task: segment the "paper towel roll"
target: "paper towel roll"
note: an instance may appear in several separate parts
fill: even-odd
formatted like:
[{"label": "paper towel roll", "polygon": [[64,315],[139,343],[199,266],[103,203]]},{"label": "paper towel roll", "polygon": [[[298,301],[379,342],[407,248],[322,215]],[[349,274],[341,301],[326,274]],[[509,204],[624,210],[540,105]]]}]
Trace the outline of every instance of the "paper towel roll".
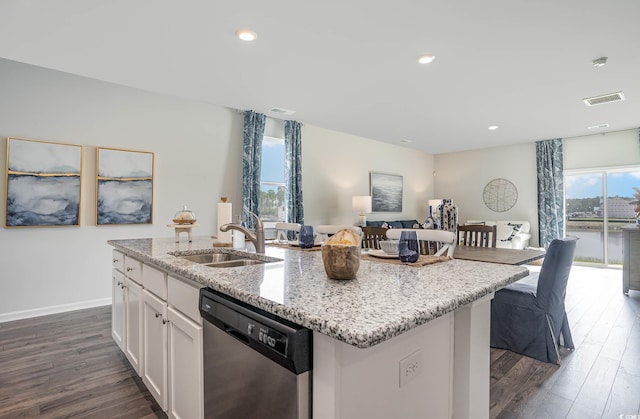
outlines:
[{"label": "paper towel roll", "polygon": [[220,226],[232,222],[232,204],[230,203],[222,202],[217,204],[217,230],[216,234],[218,239],[217,240],[217,244],[225,243],[232,244],[232,230],[225,232],[220,231]]}]

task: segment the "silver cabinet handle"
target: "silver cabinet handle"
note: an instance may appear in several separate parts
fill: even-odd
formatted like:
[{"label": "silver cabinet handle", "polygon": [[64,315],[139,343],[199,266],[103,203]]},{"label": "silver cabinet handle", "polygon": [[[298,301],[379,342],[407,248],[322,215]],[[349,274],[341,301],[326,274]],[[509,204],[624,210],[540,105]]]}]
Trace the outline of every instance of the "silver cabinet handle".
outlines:
[{"label": "silver cabinet handle", "polygon": [[123,284],[121,281],[118,281],[117,284],[117,286],[119,286]]},{"label": "silver cabinet handle", "polygon": [[169,320],[163,318],[162,321],[163,324],[165,324],[169,323]]},{"label": "silver cabinet handle", "polygon": [[133,271],[135,269],[132,267],[126,267],[126,271],[129,272]]},{"label": "silver cabinet handle", "polygon": [[113,259],[113,263],[116,263],[120,261],[119,259],[115,258]]},{"label": "silver cabinet handle", "polygon": [[161,314],[159,313],[155,313],[155,318],[157,318],[161,316]]}]

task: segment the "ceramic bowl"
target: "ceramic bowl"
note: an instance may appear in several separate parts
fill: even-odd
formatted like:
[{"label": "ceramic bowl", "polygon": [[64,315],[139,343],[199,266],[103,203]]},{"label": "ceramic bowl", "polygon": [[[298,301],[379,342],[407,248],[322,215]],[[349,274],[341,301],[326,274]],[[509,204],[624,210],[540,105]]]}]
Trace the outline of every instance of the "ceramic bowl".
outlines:
[{"label": "ceramic bowl", "polygon": [[379,242],[382,250],[386,253],[389,254],[398,254],[398,240],[384,240]]}]

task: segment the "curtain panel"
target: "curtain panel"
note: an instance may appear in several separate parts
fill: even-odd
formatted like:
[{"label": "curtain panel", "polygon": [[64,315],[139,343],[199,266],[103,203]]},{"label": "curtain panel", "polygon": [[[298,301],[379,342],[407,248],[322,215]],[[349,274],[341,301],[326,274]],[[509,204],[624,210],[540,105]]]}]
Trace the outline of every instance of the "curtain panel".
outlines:
[{"label": "curtain panel", "polygon": [[562,139],[553,139],[536,142],[537,175],[538,191],[538,214],[539,236],[539,245],[546,248],[553,239],[564,237],[565,222],[564,209],[563,164],[563,146]]},{"label": "curtain panel", "polygon": [[294,121],[284,121],[285,145],[285,172],[286,192],[287,214],[287,222],[304,224],[303,196],[302,187],[302,160],[301,137],[301,123]]},{"label": "curtain panel", "polygon": [[[260,179],[261,169],[262,143],[265,127],[266,115],[252,111],[244,111],[244,118],[243,141],[243,207],[259,216]],[[248,228],[255,228],[255,220],[243,213],[243,218]]]}]

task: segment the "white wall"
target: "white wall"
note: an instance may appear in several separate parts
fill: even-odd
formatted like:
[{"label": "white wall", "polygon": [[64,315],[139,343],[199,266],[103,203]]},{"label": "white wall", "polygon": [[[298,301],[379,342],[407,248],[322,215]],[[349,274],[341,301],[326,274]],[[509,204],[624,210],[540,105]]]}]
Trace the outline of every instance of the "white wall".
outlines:
[{"label": "white wall", "polygon": [[[453,153],[439,154],[434,157],[436,174],[435,185],[435,194],[440,198],[451,198],[459,207],[459,217],[461,222],[471,219],[482,220],[527,220],[531,223],[532,246],[538,246],[537,209],[537,182],[535,148],[535,142],[523,144]],[[640,165],[640,147],[637,130],[628,131],[572,138],[563,140],[564,162],[564,169],[598,168]],[[513,182],[518,191],[518,201],[512,209],[502,213],[494,212],[483,203],[483,190],[487,183],[494,178],[504,178]]]},{"label": "white wall", "polygon": [[[211,104],[155,94],[0,59],[0,146],[5,146],[8,136],[84,145],[81,227],[17,228],[0,228],[0,321],[87,306],[110,303],[110,247],[105,243],[109,239],[154,237],[173,237],[173,230],[167,227],[174,213],[186,204],[197,213],[200,226],[193,231],[198,235],[213,235],[216,220],[215,205],[221,196],[227,196],[237,209],[241,204],[242,113]],[[432,197],[433,180],[423,175],[432,171],[433,155],[345,135],[311,126],[303,126],[303,180],[307,223],[354,222],[357,217],[350,209],[350,195],[368,193],[368,172],[372,170],[403,174],[405,185],[405,214],[389,214],[395,219],[401,216],[424,218],[426,213],[423,202]],[[155,167],[153,225],[95,226],[95,147],[109,147],[155,152]],[[281,125],[270,121],[267,127],[269,135],[280,136]],[[0,168],[6,172],[6,154],[0,151]],[[0,196],[5,197],[6,183],[0,182]],[[5,205],[0,203],[0,219],[5,220]],[[348,169],[341,169],[348,158]]]},{"label": "white wall", "polygon": [[[460,223],[470,219],[481,220],[530,220],[533,245],[537,244],[537,186],[535,147],[534,143],[491,148],[462,152],[439,154],[435,156],[435,192],[438,198],[450,198],[458,206]],[[487,182],[497,178],[503,178],[512,182],[518,191],[518,199],[514,207],[507,211],[498,213],[491,210],[483,203],[483,192]]]},{"label": "white wall", "polygon": [[351,195],[369,195],[369,171],[403,175],[403,213],[375,213],[367,214],[367,220],[384,220],[417,219],[424,222],[428,211],[426,201],[434,196],[433,177],[433,155],[385,143],[377,142],[354,136],[311,126],[304,126],[302,131],[303,139],[303,179],[305,222],[309,224],[352,224],[358,222],[358,214],[351,211]]}]

